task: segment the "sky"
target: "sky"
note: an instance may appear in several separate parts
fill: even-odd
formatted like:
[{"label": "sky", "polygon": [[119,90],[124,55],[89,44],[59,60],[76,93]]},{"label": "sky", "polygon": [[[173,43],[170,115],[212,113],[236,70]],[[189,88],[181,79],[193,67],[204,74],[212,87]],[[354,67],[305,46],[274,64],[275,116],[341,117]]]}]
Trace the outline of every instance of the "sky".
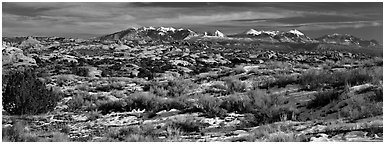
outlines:
[{"label": "sky", "polygon": [[382,43],[383,21],[383,5],[381,2],[361,3],[356,2],[352,3],[310,2],[305,3],[283,2],[276,2],[272,3],[262,2],[252,2],[222,3],[184,2],[179,3],[173,2],[137,3],[99,2],[79,3],[75,2],[67,3],[58,3],[36,2],[32,3],[24,2],[2,2],[2,36],[57,36],[87,38],[109,34],[129,28],[133,27],[152,26],[159,26],[181,28],[188,28],[197,32],[212,32],[219,30],[226,34],[232,34],[244,32],[250,29],[263,30],[272,30],[287,31],[291,29],[298,29],[310,37],[314,38],[333,33],[350,34],[368,40],[374,39]]}]

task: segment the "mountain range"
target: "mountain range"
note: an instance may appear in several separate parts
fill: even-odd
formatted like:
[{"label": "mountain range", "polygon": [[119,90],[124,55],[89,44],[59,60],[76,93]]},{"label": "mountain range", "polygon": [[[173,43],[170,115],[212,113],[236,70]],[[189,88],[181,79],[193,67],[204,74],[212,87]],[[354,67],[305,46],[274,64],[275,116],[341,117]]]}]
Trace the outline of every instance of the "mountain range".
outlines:
[{"label": "mountain range", "polygon": [[140,40],[165,41],[175,41],[197,39],[222,39],[235,40],[233,39],[241,40],[245,39],[255,41],[274,43],[325,43],[330,44],[349,45],[353,45],[363,47],[374,47],[379,46],[378,42],[374,40],[365,40],[351,35],[345,34],[334,34],[322,36],[318,38],[311,38],[307,36],[302,32],[296,29],[293,29],[286,32],[282,31],[271,31],[259,30],[251,29],[237,34],[227,35],[218,30],[213,33],[208,32],[200,33],[194,32],[193,30],[180,28],[178,29],[170,27],[142,27],[140,28],[131,28],[111,34],[110,34],[95,38],[98,40]]}]

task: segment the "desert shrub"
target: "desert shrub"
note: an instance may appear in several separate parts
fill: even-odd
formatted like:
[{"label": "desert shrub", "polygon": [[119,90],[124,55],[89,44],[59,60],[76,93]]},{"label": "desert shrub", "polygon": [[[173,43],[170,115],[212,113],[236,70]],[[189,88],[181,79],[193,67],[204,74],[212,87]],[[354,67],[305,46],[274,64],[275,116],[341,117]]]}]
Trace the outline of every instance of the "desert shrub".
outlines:
[{"label": "desert shrub", "polygon": [[286,76],[281,76],[277,77],[277,81],[276,79],[275,83],[279,88],[281,87],[284,87],[289,84],[297,83],[297,78],[293,76],[289,76],[285,75]]},{"label": "desert shrub", "polygon": [[73,74],[80,76],[87,77],[90,71],[89,68],[85,67],[73,67],[72,70]]},{"label": "desert shrub", "polygon": [[283,121],[290,120],[298,120],[295,118],[297,118],[299,111],[299,110],[291,106],[285,105],[276,104],[276,105],[271,108],[270,111],[271,114],[269,115],[270,117],[269,122]]},{"label": "desert shrub", "polygon": [[184,139],[180,137],[182,136],[184,132],[179,129],[181,128],[176,128],[169,126],[167,126],[166,129],[166,137],[165,141],[168,142],[178,142],[183,140]]},{"label": "desert shrub", "polygon": [[[58,132],[51,132],[47,133],[42,131],[31,131],[25,128],[29,126],[23,121],[17,121],[12,125],[14,126],[4,127],[2,129],[2,138],[3,142],[42,142],[46,141],[51,142],[59,142],[70,141],[68,137],[68,135]],[[39,137],[39,133],[47,134],[52,135],[52,137],[47,139],[48,138],[43,138]]]},{"label": "desert shrub", "polygon": [[168,81],[167,83],[162,83],[154,82],[150,83],[150,92],[151,92],[158,96],[167,97],[179,97],[188,94],[188,92],[196,87],[196,84],[191,81],[192,80],[187,80],[180,78],[177,79]]},{"label": "desert shrub", "polygon": [[253,117],[250,117],[256,121],[254,124],[260,124],[269,123],[282,120],[281,116],[286,115],[290,118],[292,118],[293,112],[297,111],[293,108],[281,106],[283,105],[283,100],[279,99],[279,95],[269,95],[265,92],[261,90],[257,89],[258,90],[249,91],[247,94],[250,98],[253,109],[249,110],[252,115],[253,113]]},{"label": "desert shrub", "polygon": [[222,102],[223,101],[210,95],[199,95],[197,98],[197,107],[202,110],[203,110],[205,114],[209,117],[220,117],[226,115],[226,110],[222,109],[220,106]]},{"label": "desert shrub", "polygon": [[269,61],[264,64],[266,64],[266,68],[269,69],[278,69],[276,68],[283,69],[289,69],[291,66],[291,64],[287,62],[275,61]]},{"label": "desert shrub", "polygon": [[280,75],[276,77],[276,80],[272,81],[268,81],[266,84],[266,86],[261,86],[264,87],[271,87],[278,86],[278,88],[285,87],[289,84],[294,84],[298,83],[298,78],[296,76],[286,75]]},{"label": "desert shrub", "polygon": [[168,91],[168,96],[173,97],[177,97],[185,95],[189,92],[189,90],[193,89],[197,85],[195,84],[189,80],[179,79],[175,79],[177,80],[172,80],[168,82],[168,84],[166,88]]},{"label": "desert shrub", "polygon": [[363,84],[371,81],[372,79],[372,78],[369,71],[365,69],[356,69],[349,71],[350,72],[339,74],[345,76],[345,83],[347,83],[353,86]]},{"label": "desert shrub", "polygon": [[150,82],[149,90],[152,94],[153,93],[158,96],[165,97],[167,96],[169,92],[165,87],[166,86],[161,85],[161,84],[156,82],[152,82],[151,84]]},{"label": "desert shrub", "polygon": [[269,142],[300,142],[305,141],[299,137],[294,133],[293,132],[287,133],[281,132],[277,132],[275,133],[269,134],[267,137],[266,141]]},{"label": "desert shrub", "polygon": [[246,87],[246,86],[247,85],[238,79],[232,78],[229,78],[225,79],[225,85],[227,86],[227,90],[230,92],[234,93],[235,92],[244,92]]},{"label": "desert shrub", "polygon": [[159,97],[151,93],[145,93],[141,92],[139,93],[135,93],[131,95],[124,99],[124,100],[127,104],[125,108],[127,110],[125,111],[130,111],[134,109],[145,109],[148,111],[157,111],[161,108],[163,100]]},{"label": "desert shrub", "polygon": [[130,95],[122,99],[123,100],[104,102],[100,104],[99,104],[97,109],[101,111],[103,115],[104,114],[111,112],[118,112],[131,111],[135,109],[146,109],[146,111],[157,112],[163,110],[177,109],[180,110],[190,107],[191,104],[181,98],[168,98],[166,99],[155,95],[151,93],[143,92],[139,92]]},{"label": "desert shrub", "polygon": [[107,141],[116,141],[135,142],[152,142],[161,141],[156,137],[157,135],[151,131],[153,131],[153,129],[152,128],[145,126],[141,127],[127,127],[113,130],[109,129],[107,132],[106,137],[107,135]]},{"label": "desert shrub", "polygon": [[236,73],[234,74],[238,74],[246,72],[242,65],[239,65],[237,66],[232,70]]},{"label": "desert shrub", "polygon": [[202,127],[208,126],[206,124],[190,118],[185,118],[187,119],[175,120],[170,122],[166,124],[168,128],[169,127],[174,128],[174,129],[178,129],[183,132],[199,132]]},{"label": "desert shrub", "polygon": [[79,84],[81,85],[76,85],[75,88],[75,90],[88,91],[90,90],[89,86],[86,84]]},{"label": "desert shrub", "polygon": [[337,100],[341,94],[341,92],[340,91],[332,90],[327,90],[329,91],[318,92],[320,93],[315,94],[315,98],[310,101],[307,107],[310,108],[316,108],[324,106],[328,104],[334,100]]},{"label": "desert shrub", "polygon": [[32,136],[27,134],[27,131],[23,128],[25,128],[25,124],[22,122],[15,122],[13,126],[5,127],[2,128],[2,138],[3,142],[34,142],[38,141],[37,136],[33,137]]},{"label": "desert shrub", "polygon": [[301,76],[300,81],[301,86],[305,89],[314,90],[319,88],[323,86],[327,81],[331,79],[329,74],[323,71],[320,71],[310,70],[306,72]]},{"label": "desert shrub", "polygon": [[68,75],[60,75],[56,77],[56,83],[60,86],[62,86],[67,83],[74,80],[74,78]]},{"label": "desert shrub", "polygon": [[295,68],[308,69],[311,67],[307,64],[302,63],[298,63],[293,66]]},{"label": "desert shrub", "polygon": [[168,110],[175,109],[182,110],[187,108],[191,106],[191,103],[185,100],[188,98],[183,99],[181,98],[167,98],[169,99],[165,99],[162,103],[162,104],[161,108],[158,110]]},{"label": "desert shrub", "polygon": [[302,135],[296,135],[295,133],[285,130],[282,129],[282,126],[276,126],[268,125],[266,126],[261,126],[258,128],[252,131],[250,135],[247,137],[247,141],[256,141],[257,139],[269,142],[300,142],[309,141]]},{"label": "desert shrub", "polygon": [[99,85],[94,89],[97,91],[109,92],[109,91],[117,89],[115,90],[123,90],[124,88],[124,84],[122,83],[114,82],[106,85]]},{"label": "desert shrub", "polygon": [[4,110],[13,115],[34,114],[38,114],[47,112],[53,110],[57,103],[61,97],[61,93],[57,92],[52,89],[47,89],[44,83],[38,80],[36,76],[32,70],[27,70],[25,71],[17,71],[10,75],[8,79],[8,83],[3,93],[2,102]]},{"label": "desert shrub", "polygon": [[106,114],[112,112],[123,112],[127,110],[125,108],[127,104],[124,100],[119,100],[117,101],[110,101],[102,103],[97,106],[97,109],[101,111],[102,114]]},{"label": "desert shrub", "polygon": [[383,64],[383,59],[380,57],[375,57],[371,59],[362,60],[361,63],[362,65],[366,67],[377,66],[382,66]]},{"label": "desert shrub", "polygon": [[126,142],[153,142],[160,141],[160,140],[153,136],[147,135],[135,134],[133,134],[128,136],[123,140]]},{"label": "desert shrub", "polygon": [[260,124],[261,124],[261,120],[258,116],[260,115],[258,114],[256,115],[252,113],[246,113],[244,118],[240,120],[240,124],[237,126],[240,128],[245,128],[257,126]]},{"label": "desert shrub", "polygon": [[92,121],[97,119],[101,116],[100,111],[95,110],[90,112],[89,111],[86,115],[87,117],[87,121],[88,120]]},{"label": "desert shrub", "polygon": [[312,70],[307,72],[302,75],[299,81],[300,85],[305,89],[314,90],[318,90],[326,86],[335,87],[341,87],[347,85],[351,85],[351,86],[363,84],[369,82],[371,82],[375,76],[375,75],[371,74],[374,72],[372,70],[361,68],[351,70],[347,71],[335,72],[334,73],[325,71],[316,71]]},{"label": "desert shrub", "polygon": [[52,137],[53,138],[48,139],[44,139],[44,141],[51,142],[69,142],[71,141],[67,134],[62,133],[58,132],[53,132]]},{"label": "desert shrub", "polygon": [[86,92],[80,92],[78,93],[77,93],[67,102],[68,110],[75,111],[83,110],[92,108],[92,106],[97,100],[97,98],[95,96],[91,95]]},{"label": "desert shrub", "polygon": [[383,107],[383,102],[377,102],[370,99],[367,94],[362,94],[364,95],[354,95],[350,97],[347,101],[347,106],[346,106],[341,110],[340,115],[344,117],[348,117],[352,119],[358,119],[376,116],[379,115],[380,115],[384,112],[382,111]]},{"label": "desert shrub", "polygon": [[254,107],[255,108],[263,110],[266,110],[273,106],[275,103],[277,101],[275,96],[273,95],[268,95],[266,92],[259,89],[255,89],[257,90],[248,91],[247,94],[248,96],[251,100],[252,104]]},{"label": "desert shrub", "polygon": [[372,100],[372,101],[379,102],[383,102],[383,91],[382,87],[375,89],[374,92],[375,94],[372,96],[368,98]]},{"label": "desert shrub", "polygon": [[125,91],[123,91],[113,90],[111,93],[111,95],[117,98],[123,98],[127,96],[125,93]]},{"label": "desert shrub", "polygon": [[220,107],[228,111],[229,112],[246,113],[253,109],[253,104],[249,96],[241,94],[232,94],[225,98],[221,104]]}]

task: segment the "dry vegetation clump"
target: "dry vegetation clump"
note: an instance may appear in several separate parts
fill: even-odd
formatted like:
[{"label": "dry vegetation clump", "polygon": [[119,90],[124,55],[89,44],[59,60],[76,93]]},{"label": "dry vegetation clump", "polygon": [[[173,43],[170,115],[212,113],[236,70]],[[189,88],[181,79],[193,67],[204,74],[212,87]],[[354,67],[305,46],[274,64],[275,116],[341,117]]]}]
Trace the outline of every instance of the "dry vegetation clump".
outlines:
[{"label": "dry vegetation clump", "polygon": [[227,86],[227,91],[231,92],[229,93],[240,92],[244,92],[246,91],[246,87],[245,83],[244,83],[238,79],[231,77],[227,78],[223,81],[225,81],[225,85]]},{"label": "dry vegetation clump", "polygon": [[52,88],[48,89],[45,85],[45,83],[41,82],[37,77],[34,71],[30,69],[23,71],[17,71],[10,74],[8,78],[8,82],[3,93],[2,101],[3,107],[5,111],[12,115],[39,114],[47,112],[53,110],[62,96],[62,94],[56,91]]}]

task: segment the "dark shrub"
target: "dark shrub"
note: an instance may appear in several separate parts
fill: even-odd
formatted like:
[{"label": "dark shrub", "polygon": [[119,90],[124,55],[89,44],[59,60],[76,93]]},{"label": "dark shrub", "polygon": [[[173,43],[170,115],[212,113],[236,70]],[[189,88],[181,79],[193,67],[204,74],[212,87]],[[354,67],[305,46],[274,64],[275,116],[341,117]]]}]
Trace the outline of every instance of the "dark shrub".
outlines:
[{"label": "dark shrub", "polygon": [[330,91],[326,91],[315,94],[315,99],[314,99],[308,104],[308,108],[316,108],[324,106],[328,104],[334,100],[337,100],[339,97],[341,93],[341,92],[333,90],[328,90]]},{"label": "dark shrub", "polygon": [[89,68],[85,67],[73,67],[72,71],[73,73],[73,74],[81,76],[87,77],[89,73]]},{"label": "dark shrub", "polygon": [[127,104],[122,100],[117,100],[119,101],[112,101],[103,103],[98,106],[98,110],[100,110],[102,114],[106,114],[112,112],[124,112],[125,110],[125,108]]},{"label": "dark shrub", "polygon": [[201,128],[207,126],[205,123],[199,122],[193,119],[182,119],[184,120],[179,120],[173,121],[169,123],[168,122],[168,127],[169,126],[176,129],[180,129],[181,131],[188,132],[199,132]]},{"label": "dark shrub", "polygon": [[13,115],[36,114],[45,113],[52,110],[57,104],[61,97],[60,93],[55,92],[51,87],[51,89],[47,89],[44,83],[38,80],[36,76],[32,70],[26,70],[24,71],[17,71],[10,75],[8,79],[8,83],[3,94],[3,106],[4,110]]}]

